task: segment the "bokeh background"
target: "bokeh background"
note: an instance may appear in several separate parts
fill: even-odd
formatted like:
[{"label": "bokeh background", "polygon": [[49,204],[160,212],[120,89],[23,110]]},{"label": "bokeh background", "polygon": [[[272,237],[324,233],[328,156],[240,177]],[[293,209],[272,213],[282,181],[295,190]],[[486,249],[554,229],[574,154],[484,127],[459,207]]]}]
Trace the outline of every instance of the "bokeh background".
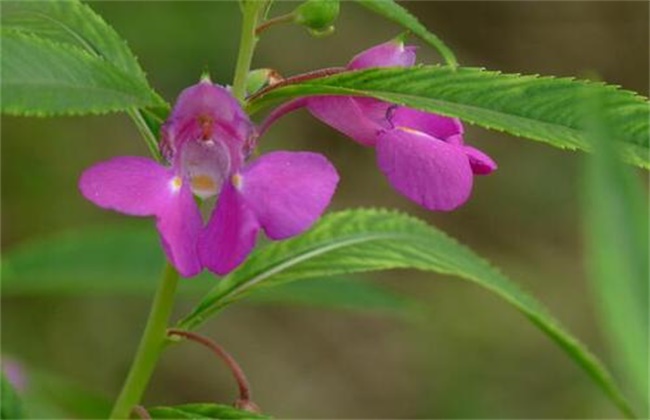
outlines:
[{"label": "bokeh background", "polygon": [[[270,414],[280,418],[618,418],[619,414],[586,375],[555,345],[514,309],[480,288],[455,279],[407,270],[361,276],[358,281],[374,282],[426,308],[417,321],[390,313],[375,313],[300,305],[243,303],[227,310],[201,330],[219,341],[237,357],[252,382],[256,402]],[[486,257],[539,299],[599,356],[612,365],[594,308],[594,298],[585,271],[582,242],[580,178],[585,156],[469,126],[465,140],[490,154],[500,165],[496,174],[477,179],[471,201],[454,213],[429,213],[396,194],[376,169],[372,150],[362,148],[300,111],[281,120],[264,139],[263,149],[319,150],[338,166],[342,179],[332,210],[367,206],[397,208],[429,221]],[[648,95],[648,2],[423,2],[403,3],[455,51],[462,64],[510,72],[570,76],[599,75],[603,80]],[[9,296],[2,298],[2,353],[22,363],[27,375],[48,382],[32,414],[39,417],[83,417],[117,394],[131,361],[149,306],[149,296]],[[127,115],[47,119],[2,117],[2,253],[45,235],[96,226],[152,226],[152,220],[135,220],[100,210],[82,199],[75,186],[80,172],[95,162],[117,155],[147,155],[147,151]],[[230,84],[238,43],[239,14],[236,2],[141,1],[137,2],[94,2],[90,5],[123,35],[147,72],[152,85],[170,102],[207,68],[217,83]],[[343,2],[335,34],[318,40],[299,27],[285,26],[270,29],[259,43],[253,66],[276,68],[283,76],[346,63],[355,53],[400,34],[402,29],[349,2]],[[166,352],[145,397],[147,406],[198,401],[231,402],[236,391],[227,371],[203,349],[187,344]],[[433,64],[440,59],[429,47],[420,46],[419,61]],[[291,10],[297,3],[277,2],[272,15]],[[96,403],[76,404],[76,393],[94,395]],[[185,297],[178,305],[179,315],[189,308],[193,300]]]}]

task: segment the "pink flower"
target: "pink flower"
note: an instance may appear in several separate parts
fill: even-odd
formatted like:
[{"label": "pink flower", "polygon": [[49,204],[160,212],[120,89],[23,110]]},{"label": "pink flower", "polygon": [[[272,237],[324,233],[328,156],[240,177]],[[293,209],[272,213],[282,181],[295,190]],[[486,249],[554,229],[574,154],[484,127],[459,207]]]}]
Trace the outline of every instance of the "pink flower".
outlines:
[{"label": "pink flower", "polygon": [[[452,210],[463,204],[470,196],[474,175],[489,174],[498,167],[489,156],[463,142],[463,127],[459,119],[447,117],[385,102],[371,98],[348,96],[315,96],[298,99],[279,108],[270,115],[263,127],[267,127],[284,114],[305,105],[314,116],[362,145],[376,148],[378,166],[393,187],[408,198],[430,210]],[[405,45],[400,41],[394,40],[371,48],[355,56],[347,66],[348,71],[375,67],[409,67],[415,64],[415,47]]]},{"label": "pink flower", "polygon": [[[136,216],[155,216],[164,251],[169,260],[184,277],[197,275],[204,267],[218,274],[226,274],[242,263],[253,248],[260,228],[272,239],[284,239],[298,234],[309,228],[322,214],[333,196],[338,180],[336,170],[322,155],[306,152],[271,152],[251,162],[246,162],[255,134],[254,127],[236,100],[227,89],[204,80],[183,91],[162,130],[161,150],[167,161],[168,166],[144,157],[119,157],[94,165],[82,174],[79,186],[84,197],[101,207]],[[205,227],[194,195],[202,198],[219,197]]]}]

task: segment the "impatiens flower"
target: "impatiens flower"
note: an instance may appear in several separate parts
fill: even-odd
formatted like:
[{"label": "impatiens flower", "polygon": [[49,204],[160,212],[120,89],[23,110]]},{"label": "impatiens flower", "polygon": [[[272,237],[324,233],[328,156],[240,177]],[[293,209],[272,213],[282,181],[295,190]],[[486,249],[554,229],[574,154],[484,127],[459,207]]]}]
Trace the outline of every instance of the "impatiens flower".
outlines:
[{"label": "impatiens flower", "polygon": [[[184,277],[197,275],[205,267],[218,274],[226,274],[239,265],[253,249],[260,228],[272,239],[282,239],[299,234],[310,227],[323,212],[331,200],[339,178],[332,165],[322,155],[305,152],[271,152],[251,162],[246,162],[256,134],[252,124],[236,100],[227,89],[213,84],[206,79],[182,92],[168,120],[162,128],[161,152],[167,161],[166,165],[141,157],[119,157],[93,166],[83,173],[79,185],[83,195],[98,206],[137,216],[155,216],[163,248],[169,260]],[[218,197],[210,219],[205,228],[195,196],[202,198]]]},{"label": "impatiens flower", "polygon": [[[300,107],[307,107],[311,114],[364,146],[376,148],[378,166],[393,187],[405,196],[430,210],[446,211],[455,209],[467,200],[471,192],[474,175],[488,174],[496,169],[496,164],[489,156],[474,148],[463,144],[463,127],[460,120],[392,104],[371,98],[348,96],[315,96],[302,98],[277,109],[271,114],[264,125],[265,129],[282,115]],[[369,49],[355,56],[347,66],[348,71],[375,67],[409,67],[415,64],[415,47],[405,46],[401,41],[393,40]]]}]

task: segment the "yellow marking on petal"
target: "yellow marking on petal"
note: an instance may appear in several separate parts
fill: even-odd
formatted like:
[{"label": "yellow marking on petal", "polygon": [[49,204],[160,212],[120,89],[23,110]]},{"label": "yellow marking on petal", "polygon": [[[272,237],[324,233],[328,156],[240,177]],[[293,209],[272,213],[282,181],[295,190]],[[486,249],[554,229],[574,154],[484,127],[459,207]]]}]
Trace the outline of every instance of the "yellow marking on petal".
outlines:
[{"label": "yellow marking on petal", "polygon": [[171,182],[171,186],[174,191],[179,191],[182,186],[182,184],[183,182],[181,177],[180,177],[177,176],[173,178]]},{"label": "yellow marking on petal", "polygon": [[193,190],[203,191],[210,192],[216,192],[217,186],[214,180],[210,176],[204,175],[197,175],[191,178],[191,183]]},{"label": "yellow marking on petal", "polygon": [[234,174],[231,179],[232,183],[235,187],[235,188],[240,189],[240,188],[242,184],[243,180],[240,174]]}]

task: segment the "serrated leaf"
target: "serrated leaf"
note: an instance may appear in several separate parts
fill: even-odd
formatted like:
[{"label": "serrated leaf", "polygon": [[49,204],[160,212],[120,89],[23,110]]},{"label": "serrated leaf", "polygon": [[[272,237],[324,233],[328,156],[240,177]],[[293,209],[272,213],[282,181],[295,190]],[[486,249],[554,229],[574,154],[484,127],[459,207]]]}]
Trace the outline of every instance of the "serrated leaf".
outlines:
[{"label": "serrated leaf", "polygon": [[650,168],[649,132],[650,128],[650,106],[645,98],[615,86],[573,79],[506,74],[475,68],[452,68],[440,66],[421,66],[413,68],[385,68],[341,73],[327,77],[317,78],[269,89],[251,99],[248,108],[251,114],[272,103],[296,97],[312,95],[342,95],[367,96],[461,119],[466,122],[549,144],[564,149],[590,150],[591,146],[583,128],[585,117],[583,104],[585,96],[596,94],[603,98],[605,113],[617,138],[611,139],[627,161],[645,168]]},{"label": "serrated leaf", "polygon": [[409,11],[392,0],[356,0],[357,3],[374,12],[400,25],[409,30],[436,49],[445,60],[447,65],[454,66],[458,64],[455,56],[451,50],[443,42],[443,41],[434,34],[428,31],[426,27],[420,23],[416,17],[412,15]]},{"label": "serrated leaf", "polygon": [[632,415],[627,402],[600,361],[581,343],[561,326],[547,311],[545,307],[477,255],[440,231],[415,218],[395,212],[372,210],[351,210],[328,215],[307,233],[293,239],[269,245],[253,253],[245,264],[226,277],[178,324],[179,328],[194,329],[224,307],[259,289],[302,279],[357,272],[401,268],[410,268],[442,274],[454,275],[483,287],[499,296],[519,310],[563,349],[626,414]]},{"label": "serrated leaf", "polygon": [[0,381],[0,419],[19,419],[24,418],[24,414],[21,401],[12,385],[6,377],[5,373],[2,371]]},{"label": "serrated leaf", "polygon": [[279,304],[283,305],[290,304],[331,309],[340,309],[391,314],[409,316],[413,311],[421,309],[421,304],[404,296],[399,295],[384,287],[360,279],[344,278],[307,279],[299,282],[290,282],[277,286],[261,288],[249,296],[248,300],[256,303]]},{"label": "serrated leaf", "polygon": [[[159,275],[159,267],[163,265],[164,260],[158,237],[153,228],[129,228],[121,226],[107,226],[62,232],[23,243],[4,252],[2,258],[2,295],[6,297],[21,296],[70,296],[75,297],[116,295],[125,296],[152,296],[157,286],[155,280]],[[417,307],[417,303],[370,282],[354,279],[329,279],[317,279],[275,287],[256,294],[251,301],[258,304],[294,305],[390,314],[399,316],[408,314]],[[195,278],[180,282],[177,293],[181,296],[198,298],[203,295],[219,280],[206,271]]]},{"label": "serrated leaf", "polygon": [[[102,73],[119,74],[119,78],[128,80],[132,88],[128,93],[138,99],[131,102],[131,108],[150,106],[167,107],[166,103],[148,84],[146,78],[135,57],[121,37],[97,14],[88,6],[76,0],[63,1],[13,1],[3,3],[2,14],[2,28],[10,33],[20,33],[28,38],[32,37],[57,46],[49,53],[73,56],[61,58],[63,62],[74,60],[79,50],[83,50],[89,55],[96,59],[85,72],[89,73],[101,68]],[[17,60],[28,60],[30,64],[41,57],[29,57],[31,50],[20,51],[22,58],[15,58],[11,52],[3,51],[3,112],[18,115],[60,115],[90,113],[102,113],[127,109],[124,100],[120,102],[105,100],[94,106],[90,103],[95,99],[93,94],[85,101],[79,101],[79,96],[74,96],[66,102],[54,102],[51,97],[60,95],[60,90],[39,89],[38,85],[30,83],[17,92],[11,88],[7,94],[5,61],[9,67]],[[60,66],[49,71],[49,78],[56,77],[61,85],[75,82]],[[121,90],[127,86],[122,84],[112,87]],[[78,89],[84,89],[87,85],[81,85]],[[68,109],[70,101],[74,104]],[[47,61],[39,64],[47,65]],[[81,69],[73,69],[77,72]]]},{"label": "serrated leaf", "polygon": [[239,419],[270,419],[271,417],[246,411],[239,410],[227,405],[204,403],[194,403],[167,407],[161,406],[147,409],[152,419],[220,419],[224,420]]},{"label": "serrated leaf", "polygon": [[79,48],[54,42],[18,31],[2,29],[2,90],[3,96],[2,111],[14,115],[54,115],[95,114],[125,110],[135,107],[145,107],[155,105],[159,101],[153,92],[145,85],[100,58],[93,56]]},{"label": "serrated leaf", "polygon": [[93,55],[104,58],[117,68],[146,85],[146,78],[135,57],[125,42],[112,27],[107,24],[104,20],[87,5],[76,0],[50,1],[12,1],[4,2],[2,8],[2,26],[6,29],[11,29],[35,35],[41,38],[74,46],[85,50]]},{"label": "serrated leaf", "polygon": [[600,313],[604,329],[618,365],[631,389],[635,390],[646,419],[648,415],[649,376],[649,331],[648,280],[650,276],[650,262],[648,195],[638,175],[630,168],[623,165],[609,139],[613,135],[598,97],[594,97],[588,104],[592,115],[589,133],[594,141],[595,152],[588,160],[585,167],[583,188],[584,222],[587,264],[596,296],[596,307]]}]

